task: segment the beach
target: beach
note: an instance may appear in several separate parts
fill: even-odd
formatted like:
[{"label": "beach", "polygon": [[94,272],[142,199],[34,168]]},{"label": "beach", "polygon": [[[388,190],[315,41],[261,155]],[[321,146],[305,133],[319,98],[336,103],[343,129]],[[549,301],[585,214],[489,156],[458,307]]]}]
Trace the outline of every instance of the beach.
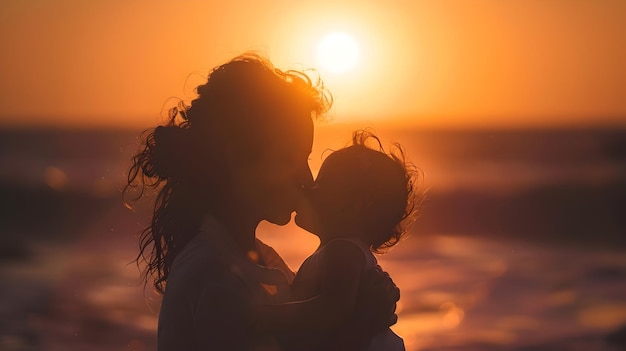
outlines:
[{"label": "beach", "polygon": [[[427,193],[410,235],[378,260],[401,289],[397,324],[391,328],[405,339],[408,350],[622,350],[626,344],[626,222],[621,204],[626,193],[626,131],[609,130],[459,131],[378,130],[384,142],[399,141],[405,148],[409,157],[425,174],[420,186]],[[122,205],[121,192],[130,158],[137,145],[137,131],[4,130],[0,134],[0,201],[2,205],[0,263],[0,350],[154,350],[160,297],[141,283],[136,259],[138,234],[149,222],[150,204],[140,204],[132,211]],[[317,247],[317,238],[291,224],[282,228],[262,222],[257,235],[275,248],[294,270]],[[315,174],[324,154],[347,143],[352,127],[320,126],[310,162]]]}]

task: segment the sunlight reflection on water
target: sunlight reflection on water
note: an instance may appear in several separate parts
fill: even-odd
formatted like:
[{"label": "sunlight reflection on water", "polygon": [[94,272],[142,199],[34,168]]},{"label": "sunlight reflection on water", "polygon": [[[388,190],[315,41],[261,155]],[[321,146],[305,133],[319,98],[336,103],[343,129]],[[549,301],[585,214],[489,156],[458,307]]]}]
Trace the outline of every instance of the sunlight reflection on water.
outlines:
[{"label": "sunlight reflection on water", "polygon": [[[616,253],[548,248],[519,243],[495,242],[483,239],[446,235],[424,236],[415,235],[402,242],[387,254],[379,256],[379,262],[392,276],[403,293],[398,308],[399,321],[392,329],[404,338],[409,350],[442,349],[480,344],[498,347],[528,345],[579,335],[604,335],[626,323],[626,257]],[[14,313],[23,313],[24,306],[43,301],[48,305],[28,313],[32,316],[15,323],[25,330],[33,329],[51,350],[64,345],[70,350],[104,341],[97,350],[115,349],[119,343],[138,345],[150,349],[155,336],[159,298],[148,287],[144,295],[136,267],[129,263],[135,255],[135,243],[132,238],[109,240],[105,243],[100,239],[87,237],[70,246],[47,246],[38,248],[37,259],[26,264],[2,267],[2,278],[21,281],[12,292],[3,292],[5,301],[15,301]],[[290,225],[279,229],[267,224],[260,227],[260,236],[279,251],[293,268],[298,267],[304,258],[315,250],[318,242],[315,237]],[[43,289],[40,295],[24,295],[24,291]],[[118,333],[118,339],[103,340],[111,333]],[[1,342],[6,346],[16,341],[10,337]],[[3,315],[10,313],[5,305]]]},{"label": "sunlight reflection on water", "polygon": [[[402,291],[398,308],[399,322],[391,328],[404,338],[409,350],[421,350],[470,345],[491,345],[495,348],[539,344],[551,340],[565,339],[577,335],[595,334],[598,339],[612,330],[626,323],[626,281],[622,279],[606,279],[600,284],[589,282],[596,270],[611,269],[622,275],[626,275],[626,257],[615,253],[566,248],[548,248],[525,243],[499,242],[476,238],[449,235],[419,236],[410,237],[387,254],[379,256],[379,262],[391,275]],[[316,247],[317,241],[311,239],[308,233],[285,227],[265,237],[295,268]],[[300,244],[298,237],[305,238]]]},{"label": "sunlight reflection on water", "polygon": [[[591,144],[579,142],[581,135],[536,138],[536,134],[472,134],[465,140],[463,134],[417,135],[410,133],[384,136],[386,141],[397,140],[406,145],[412,160],[427,171],[426,186],[436,181],[435,190],[460,188],[477,192],[470,197],[460,193],[436,193],[431,204],[443,197],[437,210],[423,216],[437,235],[413,235],[378,260],[403,292],[398,306],[399,322],[392,328],[405,339],[409,350],[432,350],[478,351],[535,349],[580,350],[616,350],[602,342],[608,333],[626,327],[626,260],[619,231],[623,228],[622,214],[610,206],[621,204],[625,171],[623,159],[605,154],[604,133],[593,136]],[[27,211],[13,212],[17,219],[3,217],[3,244],[14,244],[3,252],[14,256],[0,259],[0,281],[5,282],[0,289],[0,350],[154,350],[160,298],[148,287],[144,293],[135,264],[129,264],[137,255],[137,233],[149,220],[123,209],[119,200],[120,178],[129,164],[117,151],[106,158],[82,157],[82,140],[63,152],[49,147],[29,149],[22,146],[32,144],[29,136],[0,156],[6,167],[0,169],[0,176],[20,184],[43,184],[54,193],[33,191],[30,187],[14,192],[10,181],[6,186],[8,211],[21,196],[28,196],[22,205]],[[318,239],[293,225],[278,227],[263,223],[258,235],[272,245],[295,270],[319,243]],[[485,193],[511,192],[510,197],[497,197],[484,204],[482,220],[501,219],[510,226],[496,227],[468,221],[476,227],[459,225],[451,229],[445,224],[464,220],[463,215],[480,207]],[[322,150],[344,146],[350,132],[343,129],[335,135],[317,139],[311,163],[314,172],[320,166]],[[56,206],[69,204],[65,213],[49,206],[33,216],[28,211],[41,198]],[[95,207],[89,212],[76,207],[114,198],[115,209]],[[543,232],[506,232],[523,226],[530,217]],[[49,212],[56,215],[79,214],[93,215],[78,226],[67,226],[83,219],[78,216],[51,218]],[[30,222],[41,222],[42,234],[19,229]],[[533,218],[538,206],[548,214]],[[579,233],[571,233],[577,226],[560,224],[581,223]],[[543,235],[553,235],[559,240],[543,241]],[[579,182],[561,190],[562,182]],[[515,200],[509,212],[499,210]],[[566,206],[562,211],[550,212],[551,207]],[[56,232],[46,233],[50,225],[58,227]],[[574,221],[578,217],[593,218],[589,221]],[[67,139],[68,135],[60,133],[54,138]],[[492,234],[482,229],[503,229]],[[596,240],[605,246],[591,248]],[[524,214],[509,219],[511,212]],[[591,203],[589,207],[568,205]]]}]

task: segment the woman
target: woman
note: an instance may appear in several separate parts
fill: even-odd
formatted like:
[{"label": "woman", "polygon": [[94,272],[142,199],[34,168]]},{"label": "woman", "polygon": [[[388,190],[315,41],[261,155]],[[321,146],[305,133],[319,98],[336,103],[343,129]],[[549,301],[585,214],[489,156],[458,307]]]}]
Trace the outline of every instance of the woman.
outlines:
[{"label": "woman", "polygon": [[[250,350],[279,348],[274,336],[255,333],[248,320],[252,305],[282,302],[289,297],[289,284],[294,275],[275,251],[255,238],[256,227],[262,219],[278,225],[286,225],[302,201],[303,191],[314,182],[307,162],[313,140],[313,120],[326,112],[332,101],[321,83],[315,84],[301,72],[276,70],[266,59],[248,53],[212,70],[206,83],[197,88],[198,96],[189,107],[181,104],[170,112],[169,122],[150,131],[133,161],[126,190],[139,186],[141,196],[147,186],[158,190],[151,225],[142,232],[138,260],[146,261],[145,280],[153,279],[155,288],[163,294],[158,333],[158,350]],[[371,322],[386,327],[392,323],[398,291],[386,274],[377,272],[363,290],[373,299],[384,298],[371,309]]]}]

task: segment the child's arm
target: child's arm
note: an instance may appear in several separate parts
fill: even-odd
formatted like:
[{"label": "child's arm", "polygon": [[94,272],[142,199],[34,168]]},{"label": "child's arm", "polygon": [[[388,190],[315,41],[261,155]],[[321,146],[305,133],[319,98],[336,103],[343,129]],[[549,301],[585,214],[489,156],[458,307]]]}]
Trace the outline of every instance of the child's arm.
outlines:
[{"label": "child's arm", "polygon": [[359,282],[365,263],[365,258],[360,248],[349,242],[341,240],[336,240],[329,243],[324,249],[320,264],[321,291],[319,295],[308,300],[291,302],[275,305],[262,305],[256,307],[252,318],[256,328],[262,331],[320,331],[331,330],[346,321],[354,310]]}]

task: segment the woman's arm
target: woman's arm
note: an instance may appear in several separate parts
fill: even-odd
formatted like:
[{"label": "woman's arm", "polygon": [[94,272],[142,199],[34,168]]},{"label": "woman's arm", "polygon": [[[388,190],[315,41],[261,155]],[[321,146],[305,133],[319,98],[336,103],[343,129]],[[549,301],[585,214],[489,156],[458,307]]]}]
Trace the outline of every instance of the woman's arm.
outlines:
[{"label": "woman's arm", "polygon": [[354,311],[360,279],[365,263],[365,258],[360,248],[349,242],[341,240],[337,240],[329,243],[324,249],[320,263],[321,290],[319,295],[308,300],[298,301],[275,305],[264,305],[255,307],[253,312],[252,321],[257,329],[270,332],[275,331],[303,331],[307,332],[332,330],[346,321]]}]

